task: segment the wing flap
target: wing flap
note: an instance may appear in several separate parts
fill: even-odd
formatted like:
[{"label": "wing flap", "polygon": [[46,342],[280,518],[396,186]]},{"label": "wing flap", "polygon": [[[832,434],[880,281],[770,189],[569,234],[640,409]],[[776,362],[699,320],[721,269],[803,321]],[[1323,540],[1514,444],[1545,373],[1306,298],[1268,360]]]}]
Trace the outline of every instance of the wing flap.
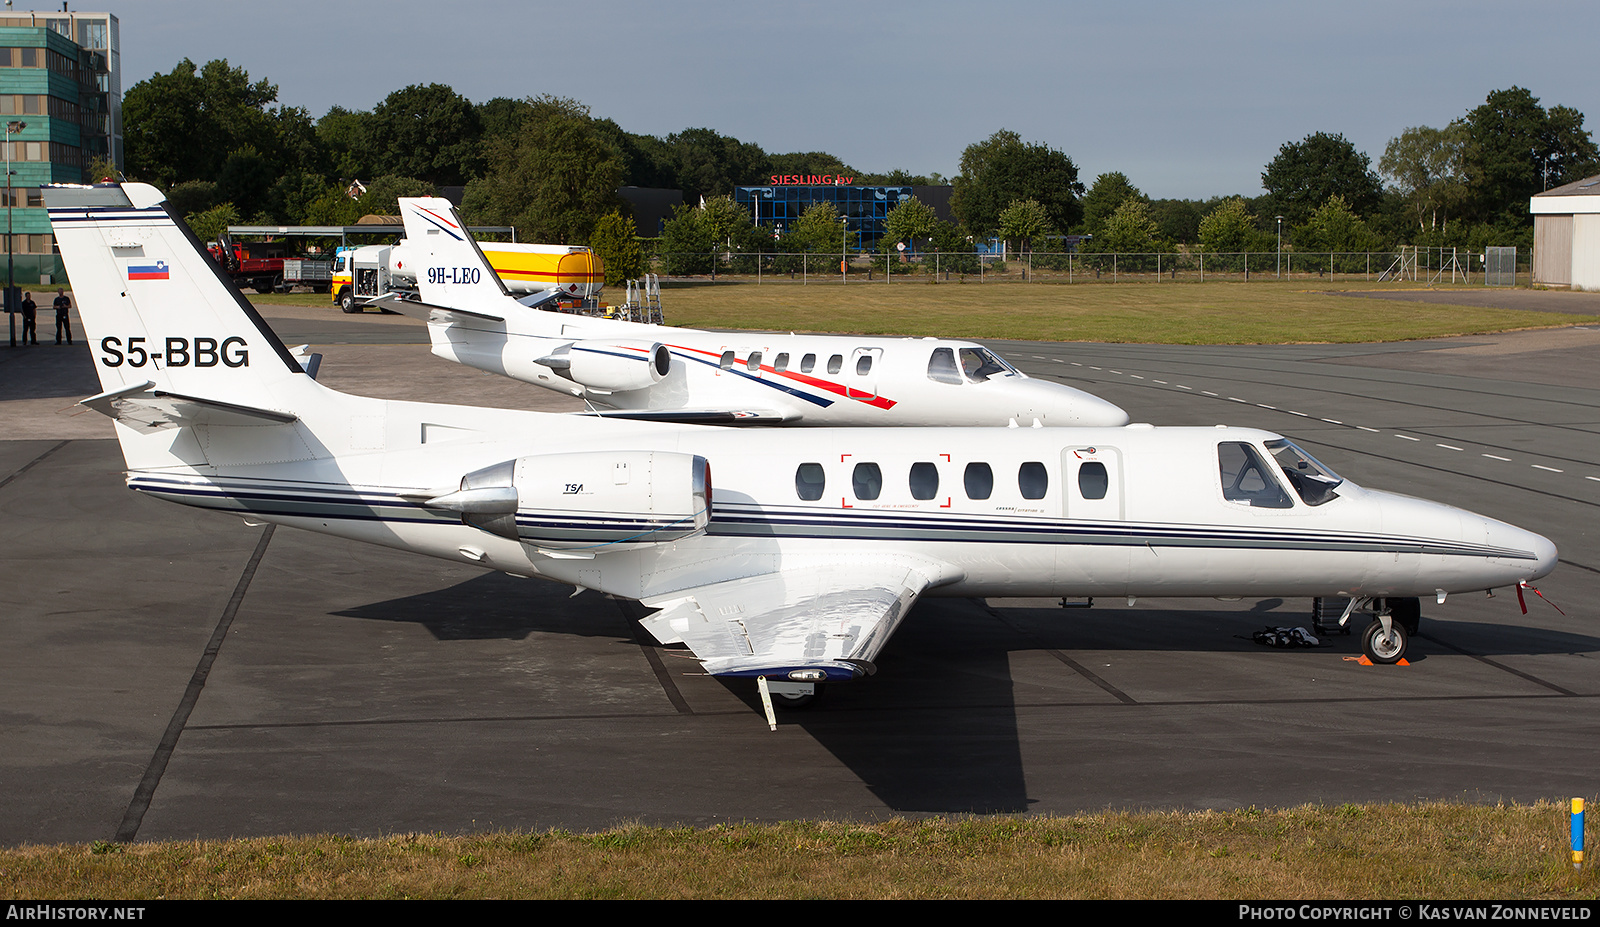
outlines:
[{"label": "wing flap", "polygon": [[298,420],[294,414],[189,396],[153,389],[154,384],[148,381],[84,399],[79,404],[105,415],[141,433],[150,433],[166,428],[202,425],[237,426],[259,426],[289,424]]},{"label": "wing flap", "polygon": [[874,660],[921,593],[928,587],[955,579],[948,566],[899,558],[886,558],[869,563],[835,561],[708,585],[644,601],[644,605],[661,608],[641,623],[661,643],[684,642],[714,675],[757,676],[809,679],[846,679],[872,672]]}]

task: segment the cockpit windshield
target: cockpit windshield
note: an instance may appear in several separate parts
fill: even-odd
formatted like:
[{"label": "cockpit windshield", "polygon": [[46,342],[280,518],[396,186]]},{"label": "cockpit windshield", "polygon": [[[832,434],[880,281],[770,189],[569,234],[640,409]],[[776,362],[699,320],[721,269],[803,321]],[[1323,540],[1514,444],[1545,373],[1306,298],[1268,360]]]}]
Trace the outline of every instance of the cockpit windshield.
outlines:
[{"label": "cockpit windshield", "polygon": [[1017,371],[997,355],[981,347],[966,347],[959,350],[961,368],[969,381],[976,382],[983,382],[993,377],[1021,376]]},{"label": "cockpit windshield", "polygon": [[1289,440],[1281,438],[1265,442],[1265,446],[1275,459],[1292,487],[1307,505],[1319,506],[1339,496],[1335,490],[1344,481],[1338,475]]}]

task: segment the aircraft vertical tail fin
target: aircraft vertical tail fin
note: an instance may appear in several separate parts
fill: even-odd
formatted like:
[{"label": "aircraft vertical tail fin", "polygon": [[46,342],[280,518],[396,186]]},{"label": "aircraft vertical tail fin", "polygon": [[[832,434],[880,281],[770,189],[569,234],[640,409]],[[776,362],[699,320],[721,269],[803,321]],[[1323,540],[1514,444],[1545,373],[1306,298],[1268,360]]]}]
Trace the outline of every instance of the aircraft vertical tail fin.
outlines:
[{"label": "aircraft vertical tail fin", "polygon": [[399,204],[406,231],[405,251],[413,265],[421,300],[430,304],[473,311],[503,313],[511,295],[449,200],[437,197],[400,198]]},{"label": "aircraft vertical tail fin", "polygon": [[211,255],[153,186],[132,184],[45,186],[44,197],[104,392],[84,403],[130,427],[117,430],[130,468],[206,463],[195,439],[174,440],[173,427],[288,424],[327,390],[312,382],[302,365],[225,275]]}]

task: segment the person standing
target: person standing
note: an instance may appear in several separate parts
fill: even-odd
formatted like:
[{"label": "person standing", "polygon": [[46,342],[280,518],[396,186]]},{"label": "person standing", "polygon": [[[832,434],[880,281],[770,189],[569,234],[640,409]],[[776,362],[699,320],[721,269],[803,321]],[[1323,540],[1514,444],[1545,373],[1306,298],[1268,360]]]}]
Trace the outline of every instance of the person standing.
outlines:
[{"label": "person standing", "polygon": [[65,344],[72,345],[72,336],[69,315],[71,304],[70,298],[65,296],[64,288],[58,288],[58,294],[53,303],[55,311],[56,329],[56,344],[60,345],[65,335]]},{"label": "person standing", "polygon": [[31,299],[31,292],[25,292],[21,304],[23,319],[23,344],[37,345],[36,303]]}]

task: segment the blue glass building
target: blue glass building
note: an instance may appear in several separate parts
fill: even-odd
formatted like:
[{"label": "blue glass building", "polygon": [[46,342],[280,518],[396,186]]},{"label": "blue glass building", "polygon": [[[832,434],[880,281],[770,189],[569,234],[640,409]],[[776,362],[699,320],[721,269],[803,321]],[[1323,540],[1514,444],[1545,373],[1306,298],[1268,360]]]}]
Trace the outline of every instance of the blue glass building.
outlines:
[{"label": "blue glass building", "polygon": [[11,170],[0,205],[10,207],[11,236],[0,236],[0,246],[12,248],[18,285],[63,280],[50,223],[38,187],[51,182],[83,182],[91,161],[98,156],[121,167],[123,162],[121,116],[120,56],[118,19],[107,12],[0,12],[0,126],[5,126],[5,150]]},{"label": "blue glass building", "polygon": [[[874,251],[885,232],[884,221],[889,211],[902,202],[915,196],[938,210],[948,202],[948,188],[927,188],[907,186],[862,186],[838,184],[786,184],[734,187],[734,201],[750,210],[757,225],[770,225],[785,233],[808,207],[830,202],[838,214],[846,218],[845,236],[852,251]],[[931,198],[922,191],[945,191],[943,197],[935,193]]]}]

